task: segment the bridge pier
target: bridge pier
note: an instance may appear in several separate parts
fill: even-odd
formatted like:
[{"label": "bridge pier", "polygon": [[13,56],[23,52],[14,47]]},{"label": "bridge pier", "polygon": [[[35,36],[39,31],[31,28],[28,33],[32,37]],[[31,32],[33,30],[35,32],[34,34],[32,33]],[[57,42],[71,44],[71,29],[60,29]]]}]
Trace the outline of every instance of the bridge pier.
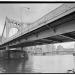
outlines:
[{"label": "bridge pier", "polygon": [[8,50],[10,50],[8,46],[6,46],[5,56],[9,59],[10,59],[10,51]]},{"label": "bridge pier", "polygon": [[23,47],[20,47],[20,50],[17,50],[17,48],[14,50],[10,50],[10,49],[7,45],[5,54],[8,59],[10,59],[15,58],[13,59],[25,58],[27,60],[28,59],[28,55],[27,51],[25,51]]},{"label": "bridge pier", "polygon": [[28,59],[29,57],[29,53],[28,55],[27,49],[26,51],[24,47],[22,47],[20,48],[24,51],[24,55],[22,55],[26,58],[24,59]]},{"label": "bridge pier", "polygon": [[6,51],[10,49],[8,48],[10,47],[6,46]]},{"label": "bridge pier", "polygon": [[5,58],[10,59],[10,51],[8,50],[10,50],[8,46],[6,46],[4,54],[4,58],[7,59]]}]

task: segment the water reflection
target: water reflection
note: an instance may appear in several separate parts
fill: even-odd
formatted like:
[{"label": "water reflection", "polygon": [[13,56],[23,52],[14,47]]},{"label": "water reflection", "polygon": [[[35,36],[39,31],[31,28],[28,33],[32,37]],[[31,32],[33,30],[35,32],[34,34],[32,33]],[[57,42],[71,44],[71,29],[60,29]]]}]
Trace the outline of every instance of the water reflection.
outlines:
[{"label": "water reflection", "polygon": [[[31,61],[28,60],[29,60],[24,58],[23,59],[12,59],[12,60],[10,59],[10,60],[4,60],[2,59],[0,60],[0,73],[30,73],[31,72],[31,67],[29,65],[31,65]],[[27,65],[28,65],[28,66]],[[28,67],[29,66],[29,67]]]}]

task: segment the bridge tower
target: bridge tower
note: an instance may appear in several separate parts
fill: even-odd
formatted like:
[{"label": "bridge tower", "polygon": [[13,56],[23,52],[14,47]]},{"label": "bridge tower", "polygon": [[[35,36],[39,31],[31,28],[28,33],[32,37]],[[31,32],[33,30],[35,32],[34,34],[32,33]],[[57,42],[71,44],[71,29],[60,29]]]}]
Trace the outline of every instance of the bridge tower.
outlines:
[{"label": "bridge tower", "polygon": [[16,34],[20,34],[22,30],[22,27],[23,23],[20,23],[14,20],[10,19],[7,17],[6,16],[5,22],[6,34],[6,38],[10,37],[9,36],[10,31],[13,27],[14,28],[18,30]]},{"label": "bridge tower", "polygon": [[[5,18],[5,22],[2,34],[2,40],[4,40],[3,37],[5,32],[5,39],[9,39],[11,37],[22,33],[23,29],[27,28],[26,27],[25,25],[27,25],[27,24],[20,22],[17,21],[9,18],[7,17]],[[10,30],[13,28],[19,30],[14,34],[12,36],[8,35],[10,34]],[[8,51],[8,56],[10,59],[10,54],[9,51],[10,53],[9,49],[10,50],[9,46],[6,46],[6,49],[4,50]],[[23,47],[19,47],[17,48],[21,48],[19,49],[23,51]],[[13,33],[13,32],[12,31],[12,33]]]}]

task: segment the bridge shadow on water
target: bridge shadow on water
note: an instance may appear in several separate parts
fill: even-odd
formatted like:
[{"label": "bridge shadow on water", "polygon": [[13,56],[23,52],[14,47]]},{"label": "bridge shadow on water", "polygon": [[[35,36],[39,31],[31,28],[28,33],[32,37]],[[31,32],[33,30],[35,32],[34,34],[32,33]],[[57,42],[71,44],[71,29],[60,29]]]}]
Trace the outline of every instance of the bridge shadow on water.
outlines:
[{"label": "bridge shadow on water", "polygon": [[22,58],[18,59],[9,59],[3,60],[5,59],[0,59],[0,73],[31,73],[32,69],[31,68],[32,63],[31,63],[29,58]]}]

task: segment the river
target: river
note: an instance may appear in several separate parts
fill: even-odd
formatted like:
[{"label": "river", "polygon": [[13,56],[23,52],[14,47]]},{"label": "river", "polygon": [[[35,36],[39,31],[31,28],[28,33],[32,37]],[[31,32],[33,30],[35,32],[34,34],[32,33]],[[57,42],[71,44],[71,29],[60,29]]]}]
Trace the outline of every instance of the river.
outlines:
[{"label": "river", "polygon": [[74,68],[74,64],[73,55],[56,55],[52,56],[48,55],[49,56],[45,55],[47,56],[40,56],[36,55],[38,56],[29,56],[28,59],[20,59],[16,60],[18,59],[12,60],[2,60],[1,58],[0,63],[0,73],[66,73],[68,69],[69,70]]}]

